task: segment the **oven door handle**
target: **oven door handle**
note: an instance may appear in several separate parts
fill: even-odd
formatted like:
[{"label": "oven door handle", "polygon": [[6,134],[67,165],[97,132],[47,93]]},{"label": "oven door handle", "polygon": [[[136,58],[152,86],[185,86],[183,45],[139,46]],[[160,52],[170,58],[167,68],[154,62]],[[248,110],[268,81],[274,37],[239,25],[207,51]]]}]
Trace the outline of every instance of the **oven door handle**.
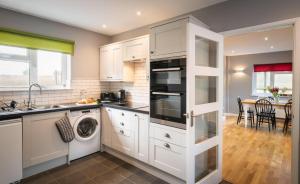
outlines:
[{"label": "oven door handle", "polygon": [[152,92],[152,94],[156,95],[160,95],[173,96],[181,96],[181,93],[175,93],[161,92]]},{"label": "oven door handle", "polygon": [[166,68],[152,69],[153,72],[157,72],[170,71],[178,71],[183,70],[179,67],[174,67],[172,68]]}]

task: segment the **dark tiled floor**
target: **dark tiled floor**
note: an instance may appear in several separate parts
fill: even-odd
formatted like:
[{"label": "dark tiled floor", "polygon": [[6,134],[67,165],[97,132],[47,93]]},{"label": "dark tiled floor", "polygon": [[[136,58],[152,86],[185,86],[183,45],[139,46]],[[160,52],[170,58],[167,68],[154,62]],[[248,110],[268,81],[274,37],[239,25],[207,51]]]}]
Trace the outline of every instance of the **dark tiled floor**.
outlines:
[{"label": "dark tiled floor", "polygon": [[[73,161],[70,166],[65,165],[45,172],[31,177],[20,182],[23,184],[166,184],[168,183],[127,163],[113,156],[106,153],[96,153],[89,156]],[[229,184],[231,183],[225,182],[220,183],[223,184]]]},{"label": "dark tiled floor", "polygon": [[65,165],[45,172],[31,177],[24,180],[20,183],[27,184],[118,184],[116,183],[125,184],[163,184],[167,183],[160,179],[137,168],[113,156],[106,153],[97,153],[78,160],[73,161],[70,166]]}]

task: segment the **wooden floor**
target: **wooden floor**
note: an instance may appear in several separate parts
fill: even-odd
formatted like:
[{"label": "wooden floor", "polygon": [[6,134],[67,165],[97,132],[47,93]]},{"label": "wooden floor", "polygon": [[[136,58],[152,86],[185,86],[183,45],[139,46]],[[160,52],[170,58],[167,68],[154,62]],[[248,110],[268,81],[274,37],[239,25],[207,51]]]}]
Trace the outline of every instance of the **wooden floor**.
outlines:
[{"label": "wooden floor", "polygon": [[277,131],[272,132],[268,132],[267,126],[263,127],[256,131],[255,128],[246,128],[245,129],[243,119],[241,124],[236,125],[236,117],[227,117],[225,122],[223,136],[223,179],[224,179],[234,184],[291,184],[291,136],[289,131],[287,135],[282,134],[282,124],[278,122],[278,126]]}]

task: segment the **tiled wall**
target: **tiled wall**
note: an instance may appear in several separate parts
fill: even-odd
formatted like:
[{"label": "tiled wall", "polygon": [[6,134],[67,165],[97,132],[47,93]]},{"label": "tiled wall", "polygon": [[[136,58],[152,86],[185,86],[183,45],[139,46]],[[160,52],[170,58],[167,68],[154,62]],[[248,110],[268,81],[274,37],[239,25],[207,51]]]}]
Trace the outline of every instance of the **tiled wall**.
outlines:
[{"label": "tiled wall", "polygon": [[[39,91],[32,91],[32,101],[37,105],[57,104],[78,102],[81,98],[80,93],[84,91],[86,98],[91,97],[98,99],[101,91],[111,91],[116,92],[121,89],[126,89],[127,100],[133,102],[146,104],[149,105],[149,82],[146,78],[146,63],[135,63],[135,70],[134,81],[133,83],[113,82],[101,82],[98,80],[72,80],[71,85],[72,89],[66,90],[44,90],[40,95]],[[15,100],[20,104],[24,104],[24,100],[28,101],[28,91],[7,91],[3,92],[0,92],[0,100],[6,103],[10,103],[11,100]]]},{"label": "tiled wall", "polygon": [[[44,90],[40,95],[39,91],[33,91],[32,94],[32,100],[36,102],[36,105],[56,104],[69,103],[76,102],[80,100],[80,92],[84,92],[86,95],[86,97],[92,97],[96,99],[98,99],[100,95],[100,91],[103,90],[107,90],[109,87],[109,83],[102,83],[100,84],[99,80],[72,80],[71,85],[72,89],[64,90]],[[0,92],[0,100],[6,103],[8,103],[12,100],[16,100],[19,104],[23,104],[25,99],[27,102],[28,96],[28,92],[26,91],[10,91],[8,92]]]},{"label": "tiled wall", "polygon": [[134,82],[132,83],[116,82],[112,82],[110,83],[110,87],[109,89],[114,92],[116,92],[121,89],[122,89],[126,90],[127,100],[133,102],[147,104],[148,106],[149,102],[149,80],[147,80],[146,63],[135,63],[134,68],[135,66],[134,77]]}]

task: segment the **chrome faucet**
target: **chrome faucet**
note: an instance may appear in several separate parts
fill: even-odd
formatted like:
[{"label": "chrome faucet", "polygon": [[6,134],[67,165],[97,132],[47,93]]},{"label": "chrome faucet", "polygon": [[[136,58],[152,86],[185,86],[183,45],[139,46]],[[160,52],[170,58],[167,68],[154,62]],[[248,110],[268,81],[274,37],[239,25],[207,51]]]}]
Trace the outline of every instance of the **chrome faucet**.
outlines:
[{"label": "chrome faucet", "polygon": [[31,91],[33,86],[36,87],[38,87],[40,90],[40,95],[42,91],[42,88],[39,84],[35,83],[34,83],[30,85],[28,93],[29,93],[29,95],[27,105],[28,108],[31,108],[32,105],[31,100]]}]

